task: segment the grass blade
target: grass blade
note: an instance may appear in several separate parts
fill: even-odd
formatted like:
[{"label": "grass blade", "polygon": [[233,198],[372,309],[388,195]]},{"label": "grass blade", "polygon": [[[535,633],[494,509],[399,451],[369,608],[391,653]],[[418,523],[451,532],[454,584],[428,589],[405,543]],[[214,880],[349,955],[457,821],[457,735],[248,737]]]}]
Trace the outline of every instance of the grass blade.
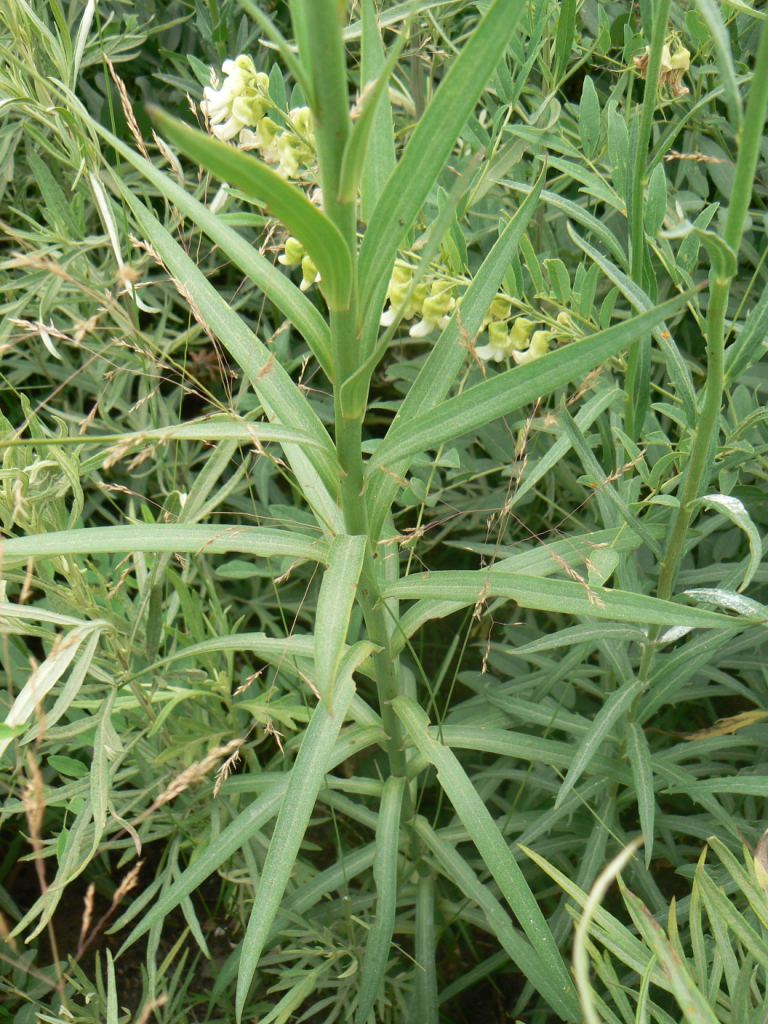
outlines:
[{"label": "grass blade", "polygon": [[[386,91],[383,97],[377,104],[361,179],[361,215],[364,222],[369,223],[387,180],[395,168],[396,160],[392,106]],[[362,6],[361,67],[361,89],[369,82],[377,79],[381,76],[386,63],[385,51],[378,22],[374,0],[363,0]]]},{"label": "grass blade", "polygon": [[92,122],[94,129],[130,164],[146,178],[175,207],[192,222],[277,306],[304,338],[328,377],[331,378],[330,348],[328,328],[319,311],[291,280],[218,216],[175,181],[96,122]]},{"label": "grass blade", "polygon": [[371,0],[363,6],[363,17],[366,27],[364,35],[364,65],[362,76],[366,74],[365,57],[368,53],[368,65],[376,67],[375,81],[361,76],[361,93],[362,109],[349,136],[343,153],[339,190],[339,201],[345,203],[354,202],[364,172],[373,185],[370,192],[371,198],[363,197],[363,209],[373,210],[381,190],[381,181],[394,166],[395,160],[391,107],[384,102],[390,78],[408,38],[407,30],[403,30],[385,61],[377,62],[381,44]]},{"label": "grass blade", "polygon": [[591,760],[615,725],[624,717],[627,711],[642,689],[642,684],[637,680],[633,679],[616,690],[605,700],[579,744],[565,778],[556,798],[555,806],[559,808],[589,765]]},{"label": "grass blade", "polygon": [[286,557],[323,562],[327,556],[327,547],[324,541],[314,541],[299,534],[258,527],[229,526],[152,524],[148,525],[98,527],[54,532],[0,540],[0,557],[6,564],[23,562],[28,558],[44,559],[73,554],[87,555],[104,553],[141,552],[181,552],[193,554],[212,554],[240,552],[266,558],[281,558]]},{"label": "grass blade", "polygon": [[416,906],[416,929],[414,950],[417,967],[415,990],[415,1019],[424,1024],[438,1024],[439,1017],[436,962],[437,942],[435,923],[435,878],[428,874],[420,875],[417,883]]},{"label": "grass blade", "polygon": [[653,769],[650,748],[644,731],[638,722],[628,722],[626,734],[627,752],[631,767],[644,845],[646,868],[651,864],[654,840],[654,829],[656,805],[653,778]]},{"label": "grass blade", "polygon": [[564,1021],[577,1021],[578,1013],[575,991],[571,985],[565,991],[559,986],[556,978],[533,949],[526,938],[515,928],[507,912],[488,886],[483,884],[455,846],[433,829],[423,817],[417,817],[414,822],[414,831],[434,857],[444,876],[483,911],[491,931],[512,961]]},{"label": "grass blade", "polygon": [[[504,275],[537,208],[543,182],[543,173],[537,183],[504,228],[477,272],[462,299],[458,311],[441,334],[402,403],[390,429],[406,427],[409,422],[433,408],[448,394],[467,357],[465,339],[476,335],[489,308],[503,281]],[[407,471],[408,463],[404,461],[395,467],[395,477],[384,473],[378,474],[369,479],[367,496],[372,531],[377,535],[399,486],[395,478]]]},{"label": "grass blade", "polygon": [[366,549],[366,538],[362,536],[342,536],[334,537],[330,544],[327,566],[324,574],[317,605],[315,633],[315,650],[316,684],[322,698],[329,708],[333,703],[333,690],[344,648],[356,591]]},{"label": "grass blade", "polygon": [[373,867],[374,879],[376,887],[376,916],[368,934],[359,987],[358,1005],[355,1017],[356,1024],[366,1024],[381,991],[390,953],[397,903],[397,873],[398,843],[400,832],[400,819],[405,783],[404,778],[390,777],[385,784],[380,804],[376,834],[376,854]]},{"label": "grass blade", "polygon": [[464,606],[477,604],[491,598],[503,598],[514,601],[521,607],[551,612],[624,622],[668,626],[685,626],[715,629],[720,628],[741,629],[749,620],[733,618],[723,614],[686,606],[640,594],[587,585],[575,581],[528,577],[489,569],[442,571],[413,574],[386,588],[382,595],[403,600],[420,599],[459,602]]}]

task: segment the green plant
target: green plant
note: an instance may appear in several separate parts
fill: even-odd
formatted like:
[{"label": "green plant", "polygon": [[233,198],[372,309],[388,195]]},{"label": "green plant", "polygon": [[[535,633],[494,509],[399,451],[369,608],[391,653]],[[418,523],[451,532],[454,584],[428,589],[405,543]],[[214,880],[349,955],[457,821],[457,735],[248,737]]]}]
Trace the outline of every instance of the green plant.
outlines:
[{"label": "green plant", "polygon": [[[57,4],[52,24],[18,0],[6,20],[10,38],[44,39],[56,77],[11,56],[2,98],[26,112],[7,129],[49,227],[14,211],[8,236],[34,253],[6,268],[25,275],[6,312],[43,346],[12,356],[4,428],[2,569],[9,699],[0,748],[16,761],[4,814],[26,817],[40,896],[23,907],[2,889],[10,942],[49,933],[51,967],[30,966],[30,1008],[53,998],[48,1019],[118,1019],[118,984],[109,948],[90,981],[76,961],[60,964],[52,919],[81,874],[93,881],[123,954],[146,943],[141,1012],[195,1019],[440,1020],[442,1006],[485,977],[505,979],[508,1010],[536,1021],[581,1019],[579,996],[566,963],[567,900],[542,881],[546,872],[579,905],[613,844],[641,832],[647,852],[632,881],[650,910],[626,898],[637,931],[601,920],[600,942],[641,980],[611,1019],[670,1019],[649,986],[680,992],[652,963],[672,941],[653,920],[669,906],[652,857],[686,870],[680,834],[740,836],[743,811],[717,803],[701,776],[740,779],[766,746],[759,717],[733,730],[665,745],[654,733],[691,732],[673,704],[707,701],[708,721],[739,699],[758,715],[766,682],[746,651],[764,641],[765,607],[740,591],[765,582],[757,491],[764,480],[765,423],[752,399],[766,318],[762,184],[755,184],[768,102],[768,31],[750,11],[737,14],[756,71],[736,73],[725,23],[714,4],[701,4],[725,81],[711,90],[701,75],[685,113],[659,90],[670,15],[693,35],[699,24],[669,3],[644,4],[638,32],[586,4],[590,46],[574,65],[577,5],[511,2],[375,6],[366,0],[352,23],[337,0],[292,0],[289,20],[244,3],[284,66],[237,58],[234,85],[203,94],[212,134],[165,111],[192,82],[178,69],[161,104],[136,108],[113,66],[77,87],[95,10],[91,6],[74,35]],[[695,129],[737,156],[721,238],[707,178],[689,216],[669,203],[665,158]],[[740,1018],[704,978],[708,964],[696,900],[719,901],[701,867],[688,916],[701,1020]],[[583,60],[605,65],[618,48],[626,68],[645,68],[640,110],[621,95],[640,71],[624,71],[617,86],[584,77],[580,101],[564,98]],[[75,323],[98,317],[117,371],[105,384],[84,374]],[[144,849],[157,850],[154,876],[131,903],[116,883]],[[222,47],[230,6],[207,5],[206,61],[238,55]],[[718,122],[711,137],[695,118],[739,105],[749,92],[733,136]],[[452,51],[424,76],[417,54],[428,31]],[[205,918],[235,922],[226,954],[214,950]],[[71,204],[40,156],[55,157],[75,189]],[[755,965],[727,963],[728,1001]],[[193,792],[218,768],[215,801],[196,807]],[[614,994],[625,984],[609,957],[596,973]],[[679,193],[694,192],[696,164],[680,162]],[[196,987],[197,957],[217,962],[216,978]],[[758,930],[746,911],[729,916],[741,938]],[[7,958],[17,990],[26,962],[13,947]],[[359,55],[358,101],[352,102],[349,50]],[[391,105],[391,83],[410,100],[405,117]],[[207,65],[197,57],[189,62],[199,96]],[[451,948],[473,965],[451,979]],[[704,810],[677,819],[683,793]],[[35,388],[67,401],[32,405]],[[727,348],[727,315],[740,331]]]}]

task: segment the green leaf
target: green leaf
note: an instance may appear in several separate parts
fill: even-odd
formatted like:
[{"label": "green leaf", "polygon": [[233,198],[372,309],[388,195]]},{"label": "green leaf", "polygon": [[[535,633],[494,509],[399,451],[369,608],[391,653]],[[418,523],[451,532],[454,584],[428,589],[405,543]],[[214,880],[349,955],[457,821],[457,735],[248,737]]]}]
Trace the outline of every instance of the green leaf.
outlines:
[{"label": "green leaf", "polygon": [[656,920],[638,897],[629,892],[625,892],[624,897],[627,904],[634,912],[633,917],[643,938],[655,955],[660,968],[668,980],[673,993],[687,1024],[717,1024],[717,1018],[706,998],[697,987],[685,963]]},{"label": "green leaf", "polygon": [[290,445],[285,451],[292,468],[301,483],[304,495],[318,517],[333,531],[340,522],[340,513],[333,499],[338,488],[339,472],[335,451],[324,427],[304,396],[275,358],[211,284],[200,270],[146,206],[124,186],[118,186],[122,197],[133,212],[140,227],[162,260],[183,295],[194,302],[194,308],[204,320],[205,325],[217,336],[245,372],[261,401],[269,418],[306,431],[320,442],[323,451],[305,451],[303,447]]},{"label": "green leaf", "polygon": [[689,297],[688,292],[631,319],[552,352],[533,362],[498,374],[425,412],[392,427],[368,464],[368,476],[387,467],[387,473],[402,460],[478,429],[482,426],[543,398],[556,389],[582,379],[595,368],[642,338],[644,334],[670,314],[682,308]]},{"label": "green leaf", "polygon": [[509,916],[488,885],[484,885],[453,844],[434,830],[424,818],[420,816],[414,819],[414,831],[434,857],[444,876],[483,911],[490,929],[514,964],[549,1003],[561,1019],[568,1021],[578,1021],[578,1009],[572,985],[563,986],[558,982],[562,975],[553,973],[531,946],[527,940],[514,926]]},{"label": "green leaf", "polygon": [[146,178],[176,208],[216,244],[223,254],[249,278],[290,321],[303,337],[328,377],[332,376],[330,350],[329,330],[322,316],[312,303],[289,278],[258,252],[257,248],[242,237],[219,216],[191,195],[178,183],[116,137],[94,120],[93,127],[120,155]]},{"label": "green leaf", "polygon": [[[371,216],[387,178],[395,164],[394,133],[391,110],[387,95],[389,81],[408,38],[407,28],[402,30],[386,61],[384,61],[372,0],[366,0],[363,9],[364,34],[363,39],[363,66],[361,78],[361,96],[362,108],[345,146],[342,162],[339,190],[339,201],[347,203],[354,202],[361,179],[365,175],[368,187],[362,198],[363,220]],[[365,77],[373,71],[375,78]]]},{"label": "green leaf", "polygon": [[626,736],[627,752],[632,773],[644,845],[644,851],[646,867],[650,866],[653,851],[655,812],[656,808],[653,778],[653,769],[650,750],[644,730],[637,722],[628,722]]},{"label": "green leaf", "polygon": [[[368,149],[363,168],[361,187],[361,215],[364,222],[369,223],[387,180],[396,167],[395,137],[391,102],[387,90],[378,102],[369,139]],[[379,78],[386,63],[386,56],[376,13],[375,0],[363,0],[362,6],[361,65],[361,85]]]},{"label": "green leaf", "polygon": [[329,709],[323,701],[316,706],[290,773],[286,790],[259,881],[244,940],[238,973],[236,997],[236,1018],[241,1020],[250,987],[263,950],[293,870],[299,849],[310,820],[329,760],[355,691],[353,673],[373,651],[373,645],[361,641],[350,649],[342,660],[334,687],[333,700]]},{"label": "green leaf", "polygon": [[655,237],[661,229],[667,211],[667,186],[665,169],[663,162],[659,162],[652,171],[649,179],[646,204],[644,215],[646,232],[650,237]]},{"label": "green leaf", "polygon": [[376,854],[373,867],[373,872],[376,889],[376,915],[368,934],[358,990],[358,1003],[355,1019],[356,1024],[366,1023],[381,992],[391,949],[392,936],[394,931],[397,897],[397,863],[400,832],[400,819],[405,783],[404,778],[390,777],[384,785],[379,812],[376,833]]},{"label": "green leaf", "polygon": [[148,112],[163,134],[184,153],[222,181],[239,189],[248,197],[265,204],[272,215],[282,222],[292,235],[301,241],[321,274],[323,292],[331,310],[343,310],[349,307],[352,282],[352,256],[341,234],[333,223],[295,187],[257,158],[185,124],[154,106],[147,106]]},{"label": "green leaf", "polygon": [[64,777],[76,779],[83,778],[88,775],[88,768],[82,761],[65,755],[52,755],[47,758],[48,765]]},{"label": "green leaf", "polygon": [[741,95],[734,67],[729,34],[715,0],[696,0],[696,5],[709,30],[710,38],[716,53],[719,73],[718,80],[722,87],[729,114],[729,122],[734,133],[738,138],[743,122],[743,111]]},{"label": "green leaf", "polygon": [[438,771],[438,780],[475,845],[541,960],[552,973],[553,980],[566,999],[572,990],[570,978],[545,919],[502,833],[454,753],[431,735],[428,729],[429,720],[425,712],[410,699],[400,696],[393,701],[393,707],[411,739],[421,753]]},{"label": "green leaf", "polygon": [[596,155],[600,134],[600,104],[596,89],[590,76],[586,76],[583,83],[581,100],[579,106],[579,135],[585,155],[590,160]]},{"label": "green leaf", "polygon": [[555,62],[554,79],[556,83],[560,83],[565,73],[574,42],[576,25],[576,15],[577,5],[576,0],[562,0],[558,7],[557,27],[555,35]]},{"label": "green leaf", "polygon": [[360,295],[363,308],[372,301],[390,270],[396,254],[451,153],[458,137],[488,82],[489,70],[499,63],[513,34],[524,6],[521,0],[494,0],[461,52],[448,69],[433,98],[410,138],[395,170],[390,177],[372,216],[361,246],[359,264]]},{"label": "green leaf", "polygon": [[[697,417],[697,400],[690,371],[687,364],[681,355],[666,324],[662,321],[652,331],[666,362],[677,396],[682,401],[689,424],[695,424]],[[579,248],[586,253],[625,297],[636,311],[643,312],[653,309],[654,304],[645,292],[627,275],[599,251],[579,235],[569,224],[567,228],[569,234]]]},{"label": "green leaf", "polygon": [[709,508],[713,508],[746,534],[750,552],[745,569],[743,581],[738,588],[739,592],[745,590],[760,567],[762,559],[762,543],[760,535],[745,506],[739,499],[729,495],[717,494],[709,494],[701,497],[693,504],[699,504]]},{"label": "green leaf", "polygon": [[96,527],[29,535],[25,537],[0,540],[0,551],[6,565],[22,563],[28,558],[44,559],[73,554],[84,555],[129,552],[183,552],[193,554],[214,554],[234,552],[248,553],[256,557],[295,558],[303,560],[324,561],[327,556],[327,545],[323,540],[314,541],[300,534],[258,527],[190,524],[186,525],[153,524],[148,525]]},{"label": "green leaf", "polygon": [[513,601],[521,607],[564,614],[572,614],[624,622],[668,626],[684,626],[706,628],[743,628],[744,622],[719,613],[686,606],[640,594],[598,587],[589,587],[584,583],[522,576],[493,569],[471,570],[435,571],[410,575],[383,589],[383,596],[401,600],[432,599],[457,602],[464,606],[473,605],[491,598],[502,598]]},{"label": "green leaf", "polygon": [[417,969],[415,982],[414,1019],[425,1024],[439,1024],[439,1015],[436,960],[438,940],[435,919],[435,878],[425,873],[418,876],[416,895],[416,912],[414,952]]},{"label": "green leaf", "polygon": [[633,679],[620,687],[608,696],[595,716],[588,730],[581,740],[575,752],[567,774],[558,792],[555,805],[557,808],[561,805],[589,765],[592,759],[616,724],[625,717],[627,711],[642,690],[643,684],[639,681]]},{"label": "green leaf", "polygon": [[315,622],[315,649],[316,685],[323,700],[328,707],[332,707],[334,685],[345,647],[346,637],[366,548],[366,536],[340,536],[333,537],[329,548],[327,564],[319,594]]},{"label": "green leaf", "polygon": [[259,26],[276,48],[285,66],[301,89],[308,104],[312,103],[312,82],[302,61],[298,59],[288,42],[274,23],[257,5],[253,0],[237,0]]}]

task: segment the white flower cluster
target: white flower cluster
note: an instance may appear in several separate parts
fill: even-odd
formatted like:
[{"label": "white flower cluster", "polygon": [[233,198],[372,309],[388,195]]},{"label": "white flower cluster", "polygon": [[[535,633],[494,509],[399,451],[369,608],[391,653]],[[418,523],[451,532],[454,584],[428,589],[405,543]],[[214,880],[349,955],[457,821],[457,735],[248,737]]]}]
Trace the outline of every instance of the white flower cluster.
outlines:
[{"label": "white flower cluster", "polygon": [[512,307],[511,300],[500,294],[492,303],[484,324],[488,332],[488,343],[475,349],[476,355],[484,361],[500,362],[511,357],[517,365],[521,365],[535,360],[548,353],[551,340],[567,340],[576,336],[573,332],[573,320],[565,310],[557,315],[556,322],[562,330],[556,331],[544,329],[535,330],[536,323],[522,316],[511,317]]},{"label": "white flower cluster", "polygon": [[211,84],[205,88],[201,109],[215,138],[227,142],[237,139],[239,147],[246,150],[257,150],[266,162],[277,165],[278,172],[288,178],[300,177],[305,169],[315,164],[315,146],[312,116],[308,107],[297,107],[282,115],[284,126],[279,125],[267,112],[278,110],[269,93],[269,78],[264,72],[257,72],[251,58],[244,54],[232,60],[226,60],[222,66],[224,81],[220,84],[213,70],[211,74]]},{"label": "white flower cluster", "polygon": [[409,329],[410,337],[425,337],[436,329],[443,329],[448,323],[457,301],[455,283],[438,273],[413,286],[414,270],[409,264],[399,259],[395,264],[387,292],[389,305],[382,315],[380,322],[382,326],[391,326],[399,315],[405,321],[417,320]]}]

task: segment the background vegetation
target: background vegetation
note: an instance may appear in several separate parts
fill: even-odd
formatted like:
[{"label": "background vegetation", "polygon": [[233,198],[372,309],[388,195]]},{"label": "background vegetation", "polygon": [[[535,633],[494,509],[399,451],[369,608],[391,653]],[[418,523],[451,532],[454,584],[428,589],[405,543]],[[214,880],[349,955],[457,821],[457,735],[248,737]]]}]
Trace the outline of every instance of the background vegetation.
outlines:
[{"label": "background vegetation", "polygon": [[[768,858],[760,848],[768,791],[765,566],[768,300],[765,109],[768,92],[767,12],[740,0],[597,2],[422,0],[348,4],[344,22],[346,74],[333,79],[334,2],[7,0],[0,11],[0,389],[0,627],[5,684],[0,697],[0,1021],[29,1022],[432,1021],[745,1022],[768,1018]],[[148,106],[204,128],[203,91],[226,60],[246,53],[267,76],[277,127],[291,129],[285,113],[348,82],[358,130],[387,49],[392,71],[358,151],[362,203],[336,203],[341,148],[323,124],[292,178],[308,197],[319,183],[333,231],[319,285],[299,293],[300,270],[280,265],[288,232],[239,165]],[[415,315],[375,334],[395,253],[451,308],[412,337]],[[518,317],[547,332],[548,354],[527,362],[508,339]],[[501,296],[502,359],[493,361],[486,313]],[[348,260],[357,272],[350,299],[342,295]]]}]

